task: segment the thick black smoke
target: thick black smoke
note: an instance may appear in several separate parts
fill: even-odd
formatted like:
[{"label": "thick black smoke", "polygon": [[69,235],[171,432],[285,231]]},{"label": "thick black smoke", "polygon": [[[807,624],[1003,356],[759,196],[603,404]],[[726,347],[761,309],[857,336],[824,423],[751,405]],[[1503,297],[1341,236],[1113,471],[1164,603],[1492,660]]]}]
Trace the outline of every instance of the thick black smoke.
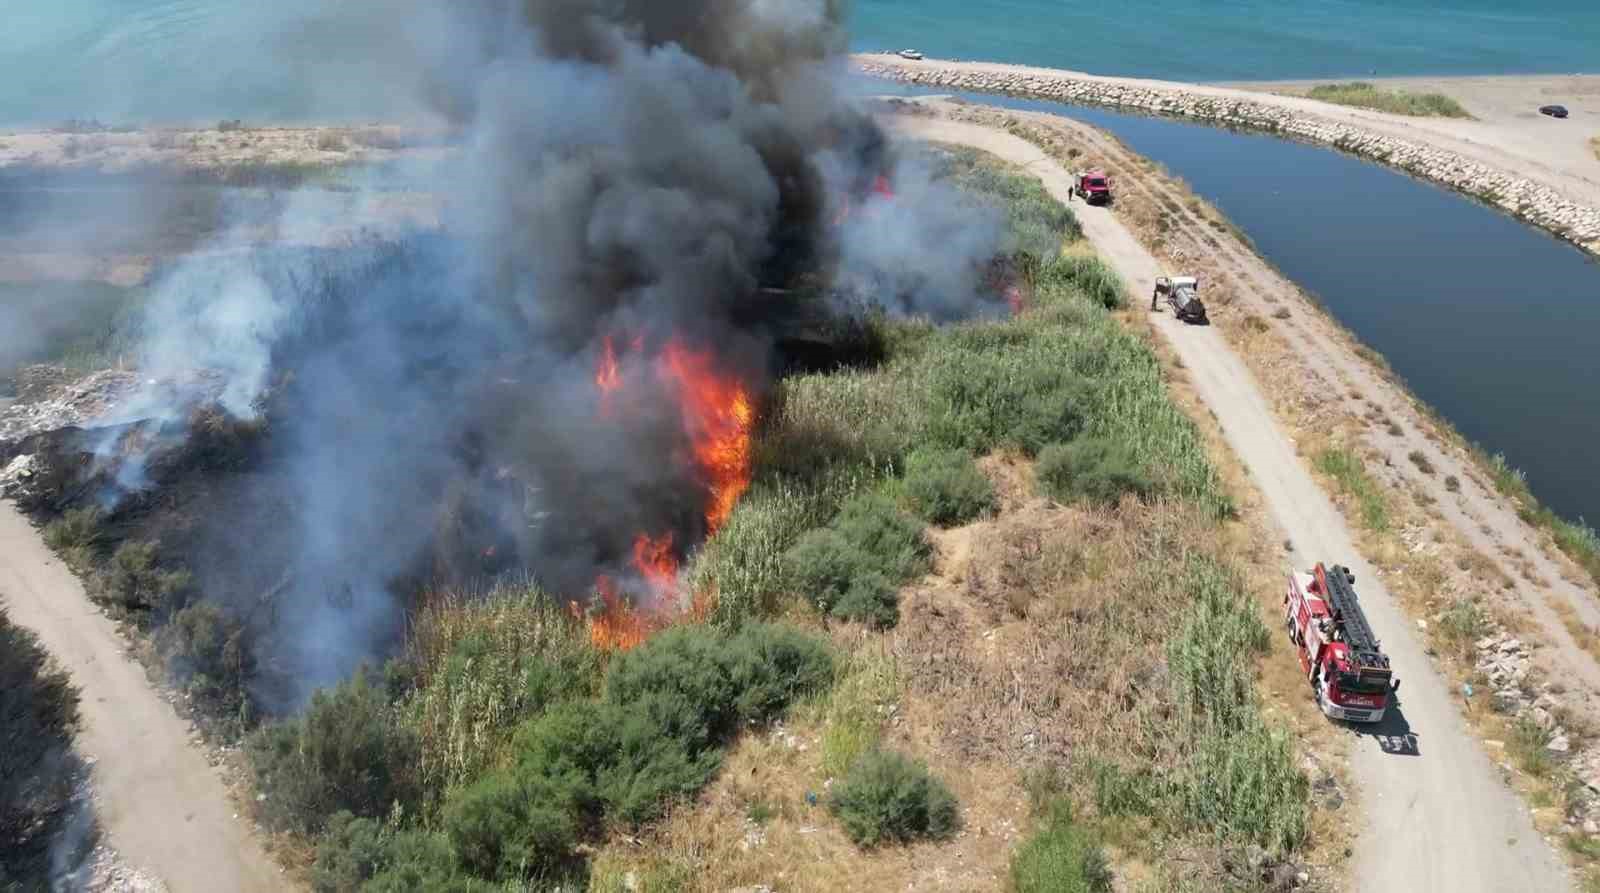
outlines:
[{"label": "thick black smoke", "polygon": [[[894,170],[892,153],[873,123],[842,98],[840,8],[823,0],[559,0],[449,4],[412,1],[400,29],[415,39],[382,41],[387,54],[405,46],[419,99],[457,124],[465,147],[429,175],[450,206],[442,232],[336,251],[205,252],[164,274],[147,314],[141,370],[159,381],[202,367],[221,376],[208,392],[234,419],[266,423],[266,444],[249,469],[219,484],[189,513],[205,517],[182,533],[204,590],[256,626],[273,704],[291,704],[394,642],[404,614],[395,593],[433,578],[509,569],[530,571],[552,592],[582,594],[600,572],[623,574],[637,533],[670,531],[681,548],[704,536],[705,481],[691,460],[682,417],[651,359],[670,340],[713,355],[759,397],[773,360],[769,332],[753,326],[802,278],[861,264],[897,283],[897,309],[955,318],[972,309],[978,264],[997,248],[997,217],[962,209],[926,178]],[[598,413],[595,368],[606,338],[618,346],[623,392],[617,412]],[[123,408],[129,418],[183,422],[199,397],[161,391]],[[118,465],[114,502],[152,482],[137,462]],[[127,445],[108,431],[98,448],[115,465]],[[879,178],[905,187],[904,200],[871,193]],[[863,213],[835,224],[846,196]],[[294,227],[299,202],[289,201],[284,225]]]}]

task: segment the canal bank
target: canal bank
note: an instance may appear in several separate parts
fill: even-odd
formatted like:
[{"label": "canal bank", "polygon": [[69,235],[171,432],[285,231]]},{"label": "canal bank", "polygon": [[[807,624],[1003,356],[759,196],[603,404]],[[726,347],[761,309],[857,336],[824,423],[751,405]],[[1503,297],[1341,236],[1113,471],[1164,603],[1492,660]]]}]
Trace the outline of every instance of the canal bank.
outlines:
[{"label": "canal bank", "polygon": [[[889,103],[887,114],[931,117],[971,123],[1029,141],[1068,169],[1099,165],[1118,172],[1118,200],[1113,208],[1080,211],[1087,218],[1115,217],[1157,258],[1158,270],[1140,276],[1146,290],[1125,320],[1139,328],[1147,318],[1182,349],[1169,374],[1184,383],[1206,378],[1214,350],[1235,354],[1249,367],[1225,378],[1259,383],[1274,419],[1229,427],[1234,408],[1225,401],[1212,408],[1230,442],[1273,427],[1287,432],[1292,449],[1342,508],[1355,537],[1355,548],[1302,524],[1321,494],[1275,504],[1286,565],[1359,556],[1370,564],[1362,578],[1379,581],[1403,603],[1406,613],[1382,620],[1384,637],[1415,635],[1428,649],[1402,661],[1415,686],[1425,665],[1436,662],[1449,687],[1469,679],[1478,693],[1471,703],[1457,703],[1510,786],[1522,792],[1541,836],[1554,843],[1565,836],[1587,876],[1596,870],[1586,855],[1600,824],[1600,751],[1592,732],[1600,703],[1600,658],[1587,631],[1596,622],[1591,580],[1542,540],[1539,530],[1524,523],[1446,424],[1386,372],[1378,359],[1230,230],[1222,216],[1168,174],[1104,133],[1064,117],[929,100]],[[1175,325],[1165,313],[1149,314],[1142,300],[1153,274],[1199,272],[1215,324],[1211,330]],[[1411,724],[1392,736],[1437,758],[1451,737],[1440,718],[1408,715]],[[1384,748],[1367,768],[1404,770],[1416,752]],[[1282,473],[1251,462],[1252,477],[1264,493],[1282,485]],[[1280,581],[1254,581],[1269,602]],[[1278,552],[1277,539],[1258,538],[1258,547]],[[1249,497],[1242,505],[1246,518],[1261,507]]]},{"label": "canal bank", "polygon": [[920,87],[989,93],[1159,114],[1323,144],[1388,165],[1474,197],[1598,255],[1600,250],[1600,182],[1540,163],[1539,159],[1497,151],[1495,131],[1470,124],[1438,123],[1340,107],[1291,96],[1272,96],[1230,88],[1100,76],[1020,66],[973,62],[909,61],[887,55],[856,55],[853,65],[862,74]]},{"label": "canal bank", "polygon": [[[1266,260],[1315,298],[1332,317],[1380,355],[1417,397],[1444,417],[1465,438],[1525,472],[1530,489],[1559,515],[1576,520],[1600,518],[1600,482],[1575,444],[1600,439],[1600,402],[1591,396],[1591,382],[1600,380],[1600,354],[1589,347],[1600,326],[1600,265],[1586,254],[1461,195],[1325,147],[1165,118],[1005,96],[955,94],[966,101],[1014,110],[1066,116],[1112,133],[1136,154],[1156,161],[1224,214]],[[925,95],[931,92],[869,80],[860,89]]]}]

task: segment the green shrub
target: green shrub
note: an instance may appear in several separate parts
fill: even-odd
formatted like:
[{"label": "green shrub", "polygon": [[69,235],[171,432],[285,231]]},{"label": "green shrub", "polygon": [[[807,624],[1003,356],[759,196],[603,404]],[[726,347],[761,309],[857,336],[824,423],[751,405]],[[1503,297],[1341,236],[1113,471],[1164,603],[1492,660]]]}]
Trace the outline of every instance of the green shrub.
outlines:
[{"label": "green shrub", "polygon": [[503,888],[469,876],[457,864],[447,839],[442,834],[410,830],[395,833],[386,847],[387,864],[362,886],[362,893],[496,893]]},{"label": "green shrub", "polygon": [[1094,304],[1108,310],[1118,309],[1126,305],[1126,290],[1121,278],[1111,266],[1098,256],[1088,255],[1068,255],[1059,258],[1041,270],[1041,281],[1046,284],[1076,289]]},{"label": "green shrub", "polygon": [[898,581],[925,572],[928,564],[929,548],[923,536],[923,525],[897,508],[892,501],[882,495],[863,495],[847,502],[830,526],[848,541],[869,555],[886,575]]},{"label": "green shrub", "polygon": [[1047,812],[1039,828],[1016,849],[1011,862],[1012,887],[1018,893],[1108,893],[1112,888],[1112,876],[1104,853],[1086,830],[1076,824],[1065,801],[1058,801]]},{"label": "green shrub", "polygon": [[1077,436],[1096,409],[1096,390],[1083,380],[1081,371],[1062,362],[1064,355],[1077,355],[1073,344],[1059,332],[1042,331],[1024,322],[974,324],[952,330],[945,338],[947,343],[928,357],[927,438],[935,444],[979,454],[1001,447],[1012,447],[1031,455],[1045,443]]},{"label": "green shrub", "polygon": [[879,495],[865,495],[850,500],[827,528],[806,533],[786,557],[794,587],[822,610],[840,618],[864,622],[877,627],[892,626],[897,618],[897,589],[900,584],[927,569],[929,549],[920,523],[899,510],[891,500]]},{"label": "green shrub", "polygon": [[163,570],[159,564],[157,543],[148,541],[128,541],[119,546],[107,564],[98,571],[87,588],[91,597],[128,611],[151,612],[174,610],[180,607],[192,581],[190,574],[183,570]]},{"label": "green shrub", "polygon": [[318,843],[312,873],[312,889],[318,893],[355,893],[368,880],[388,865],[390,836],[382,823],[371,818],[359,818],[347,811],[340,811],[328,819],[326,831]]},{"label": "green shrub", "polygon": [[917,513],[932,523],[942,526],[950,526],[962,524],[992,512],[996,503],[993,483],[975,464],[971,455],[964,450],[925,449],[914,452],[909,456],[903,485],[905,496]]},{"label": "green shrub", "polygon": [[1518,766],[1532,777],[1541,778],[1551,774],[1555,767],[1555,762],[1546,746],[1551,739],[1551,733],[1528,716],[1523,716],[1511,723],[1506,749]]},{"label": "green shrub", "polygon": [[832,657],[823,642],[789,627],[761,624],[746,627],[731,637],[700,627],[685,626],[664,631],[632,651],[616,656],[608,672],[605,687],[606,700],[641,714],[671,708],[684,713],[659,715],[661,726],[696,747],[732,733],[738,724],[768,722],[797,698],[826,687],[833,675]]},{"label": "green shrub", "polygon": [[496,772],[453,794],[446,803],[441,824],[459,862],[476,876],[500,880],[551,877],[571,862],[578,836],[584,785],[572,775],[551,776],[530,772]]},{"label": "green shrub", "polygon": [[273,828],[315,832],[335,813],[344,810],[363,817],[385,816],[396,803],[408,808],[415,803],[414,771],[417,749],[414,733],[395,722],[381,686],[371,684],[364,669],[334,689],[317,691],[300,717],[262,727],[251,738],[248,744],[261,792],[268,796],[263,805],[263,817]]},{"label": "green shrub", "polygon": [[169,673],[192,696],[219,711],[238,711],[249,701],[246,686],[254,667],[251,649],[246,641],[244,628],[212,602],[198,601],[179,611],[156,635],[156,644]]},{"label": "green shrub", "polygon": [[1317,454],[1315,464],[1318,470],[1334,479],[1341,491],[1355,498],[1360,512],[1360,519],[1363,526],[1376,532],[1386,531],[1389,526],[1388,505],[1380,487],[1366,471],[1360,457],[1345,447],[1326,447]]},{"label": "green shrub", "polygon": [[5,742],[0,748],[0,889],[9,889],[8,883],[48,877],[52,845],[68,820],[77,784],[84,771],[72,750],[73,738],[80,724],[79,695],[65,671],[58,667],[31,632],[14,625],[0,610],[0,741]]},{"label": "green shrub", "polygon": [[[522,722],[557,702],[590,696],[598,689],[602,661],[586,630],[546,595],[533,587],[517,586],[497,590],[485,598],[468,599],[445,596],[431,600],[415,619],[410,651],[417,688],[407,697],[404,711],[407,723],[417,730],[420,746],[418,777],[426,795],[422,811],[431,817],[445,791],[465,785],[503,757],[513,734]],[[408,687],[401,678],[397,690]]]},{"label": "green shrub", "polygon": [[1451,652],[1460,659],[1466,659],[1474,656],[1477,640],[1489,632],[1490,626],[1488,617],[1475,601],[1463,598],[1456,600],[1442,612],[1435,626],[1439,637]]},{"label": "green shrub", "polygon": [[1088,411],[1096,404],[1098,396],[1093,386],[1082,380],[1073,379],[1061,383],[1047,393],[1031,395],[1024,399],[1004,443],[1017,449],[1027,456],[1036,456],[1050,443],[1070,441],[1084,430]]},{"label": "green shrub", "polygon": [[705,784],[720,764],[722,743],[741,725],[764,722],[776,716],[792,702],[826,686],[833,677],[832,656],[821,641],[789,628],[751,624],[732,636],[707,627],[679,627],[659,633],[638,648],[617,656],[609,669],[601,701],[574,702],[555,707],[520,730],[515,738],[516,776],[525,787],[542,778],[546,790],[559,790],[574,813],[596,820],[602,814],[637,824],[653,819],[671,798],[691,795]]},{"label": "green shrub", "polygon": [[1046,495],[1061,502],[1082,500],[1096,504],[1115,505],[1125,493],[1144,498],[1154,493],[1156,487],[1127,447],[1112,439],[1095,437],[1079,439],[1065,444],[1052,444],[1041,452],[1036,469],[1038,483]]},{"label": "green shrub", "polygon": [[1147,771],[1141,770],[1130,772],[1124,770],[1115,763],[1097,760],[1091,763],[1096,808],[1102,816],[1152,815],[1161,794],[1158,781]]},{"label": "green shrub", "polygon": [[709,781],[721,763],[720,740],[698,722],[698,708],[667,692],[653,692],[625,705],[610,703],[602,705],[602,730],[610,734],[611,757],[596,776],[596,790],[607,814],[636,826],[657,818],[669,802],[691,796]]},{"label": "green shrub", "polygon": [[730,644],[730,674],[738,694],[735,703],[740,720],[745,723],[764,723],[772,721],[797,700],[825,690],[833,680],[836,670],[832,654],[824,642],[793,627],[777,624],[760,624],[745,628]]},{"label": "green shrub", "polygon": [[857,575],[833,605],[830,613],[835,617],[864,624],[875,629],[886,629],[898,624],[898,585],[879,571],[867,570]]},{"label": "green shrub", "polygon": [[93,557],[93,550],[104,540],[100,527],[101,513],[98,507],[71,509],[45,527],[42,537],[47,545],[61,556],[71,567],[80,572],[87,570]]},{"label": "green shrub", "polygon": [[942,839],[954,833],[959,827],[959,809],[954,795],[921,764],[895,752],[875,750],[861,756],[842,781],[834,787],[828,801],[829,810],[841,820],[848,835],[860,846],[869,848],[886,843],[902,843],[922,839]]}]

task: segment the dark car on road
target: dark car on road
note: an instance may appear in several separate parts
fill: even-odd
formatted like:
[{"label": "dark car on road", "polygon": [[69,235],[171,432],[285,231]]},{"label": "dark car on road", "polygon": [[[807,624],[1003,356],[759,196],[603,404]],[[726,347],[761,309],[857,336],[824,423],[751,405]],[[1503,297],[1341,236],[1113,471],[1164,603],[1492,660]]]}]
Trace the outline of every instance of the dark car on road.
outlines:
[{"label": "dark car on road", "polygon": [[1542,114],[1557,118],[1564,118],[1568,117],[1568,111],[1563,105],[1547,105],[1539,107],[1538,111]]}]

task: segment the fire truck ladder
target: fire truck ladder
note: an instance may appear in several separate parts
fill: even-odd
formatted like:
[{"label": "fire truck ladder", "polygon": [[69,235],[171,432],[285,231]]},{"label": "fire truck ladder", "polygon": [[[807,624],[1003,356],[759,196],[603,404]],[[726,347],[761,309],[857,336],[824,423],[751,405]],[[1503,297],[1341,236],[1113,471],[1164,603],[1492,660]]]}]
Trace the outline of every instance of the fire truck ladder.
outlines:
[{"label": "fire truck ladder", "polygon": [[1347,568],[1335,565],[1330,569],[1323,568],[1321,574],[1326,600],[1338,618],[1343,637],[1356,658],[1359,666],[1366,668],[1389,669],[1389,661],[1381,651],[1379,643],[1362,610],[1351,582],[1351,577]]}]

